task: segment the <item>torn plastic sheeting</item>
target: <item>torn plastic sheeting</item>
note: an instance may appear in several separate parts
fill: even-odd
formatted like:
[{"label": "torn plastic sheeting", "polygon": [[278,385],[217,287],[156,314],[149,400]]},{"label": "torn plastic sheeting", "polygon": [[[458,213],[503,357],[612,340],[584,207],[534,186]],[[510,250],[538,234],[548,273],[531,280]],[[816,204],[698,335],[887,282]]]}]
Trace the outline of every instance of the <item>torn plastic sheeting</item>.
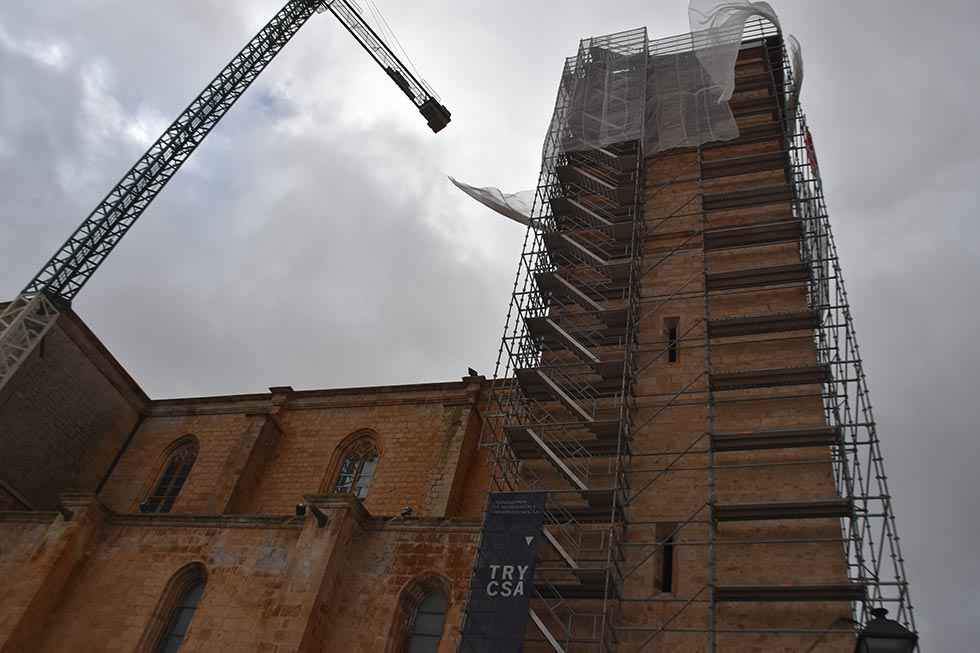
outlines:
[{"label": "torn plastic sheeting", "polygon": [[795,120],[804,75],[802,53],[800,44],[794,35],[789,35],[787,39],[789,52],[792,65],[793,79],[793,83],[787,105],[787,116],[790,121]]},{"label": "torn plastic sheeting", "polygon": [[736,122],[727,102],[719,101],[719,88],[711,84],[693,51],[649,57],[647,76],[647,94],[650,99],[647,103],[645,119],[644,152],[653,153],[681,147],[694,147],[709,141],[730,140],[738,137],[739,133]]},{"label": "torn plastic sheeting", "polygon": [[531,205],[533,201],[534,190],[527,190],[512,194],[504,193],[497,187],[476,187],[457,180],[449,175],[450,181],[458,188],[474,199],[497,212],[527,227],[530,223]]},{"label": "torn plastic sheeting", "polygon": [[[761,17],[769,21],[782,33],[782,29],[777,14],[769,3],[738,0],[731,2],[719,2],[715,0],[690,0],[689,17],[694,49],[702,66],[711,80],[720,90],[719,101],[730,100],[735,84],[734,68],[743,37],[745,24],[753,16]],[[786,41],[793,72],[793,83],[787,98],[787,115],[790,120],[794,120],[803,82],[803,63],[800,43],[794,35],[788,35]]]},{"label": "torn plastic sheeting", "polygon": [[740,49],[746,21],[753,16],[759,16],[768,20],[781,30],[777,14],[768,2],[754,2],[747,0],[738,0],[730,2],[719,2],[715,0],[689,0],[689,18],[694,51],[710,82],[719,89],[718,102],[726,102],[732,97],[735,84],[735,63]]}]

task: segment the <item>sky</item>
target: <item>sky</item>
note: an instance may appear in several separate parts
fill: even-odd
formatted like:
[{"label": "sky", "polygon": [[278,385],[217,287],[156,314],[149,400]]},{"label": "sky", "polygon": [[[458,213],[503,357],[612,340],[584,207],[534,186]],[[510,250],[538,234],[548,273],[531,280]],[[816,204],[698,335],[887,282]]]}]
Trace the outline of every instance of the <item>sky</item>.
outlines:
[{"label": "sky", "polygon": [[[452,124],[435,136],[407,100],[330,15],[315,16],[218,126],[85,288],[73,306],[152,398],[256,392],[281,384],[299,389],[456,380],[471,366],[490,376],[493,371],[523,235],[522,227],[486,210],[449,185],[445,175],[513,191],[534,187],[561,65],[582,37],[646,25],[652,38],[688,31],[684,0],[615,3],[422,0],[410,3],[376,0],[412,59],[452,112]],[[978,510],[980,348],[975,338],[980,257],[977,180],[980,175],[978,4],[948,0],[931,3],[771,0],[785,28],[801,40],[807,69],[802,99],[811,126],[869,381],[925,652],[975,650],[980,631],[980,522]],[[7,1],[0,4],[0,297],[12,298],[170,121],[279,7],[280,0],[134,2],[122,0]]]}]

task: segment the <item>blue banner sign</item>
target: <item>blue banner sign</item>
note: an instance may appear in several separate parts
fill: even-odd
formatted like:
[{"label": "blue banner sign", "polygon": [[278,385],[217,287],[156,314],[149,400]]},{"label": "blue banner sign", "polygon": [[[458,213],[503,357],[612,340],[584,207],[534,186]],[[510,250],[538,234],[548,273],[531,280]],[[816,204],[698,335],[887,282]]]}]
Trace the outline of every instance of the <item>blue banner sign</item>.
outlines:
[{"label": "blue banner sign", "polygon": [[529,602],[534,590],[534,575],[537,546],[541,538],[544,521],[545,492],[499,492],[490,494],[477,559],[472,578],[460,650],[465,653],[487,653],[522,652],[529,613]]}]

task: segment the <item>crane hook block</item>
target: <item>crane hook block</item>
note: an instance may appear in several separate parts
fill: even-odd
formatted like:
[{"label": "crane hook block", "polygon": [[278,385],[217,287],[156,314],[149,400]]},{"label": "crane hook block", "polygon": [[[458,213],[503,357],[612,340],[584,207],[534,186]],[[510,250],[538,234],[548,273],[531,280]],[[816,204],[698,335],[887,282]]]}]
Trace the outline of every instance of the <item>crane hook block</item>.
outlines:
[{"label": "crane hook block", "polygon": [[449,110],[435,99],[431,97],[423,102],[419,108],[420,112],[427,121],[428,126],[436,133],[443,129],[451,120],[451,114]]}]

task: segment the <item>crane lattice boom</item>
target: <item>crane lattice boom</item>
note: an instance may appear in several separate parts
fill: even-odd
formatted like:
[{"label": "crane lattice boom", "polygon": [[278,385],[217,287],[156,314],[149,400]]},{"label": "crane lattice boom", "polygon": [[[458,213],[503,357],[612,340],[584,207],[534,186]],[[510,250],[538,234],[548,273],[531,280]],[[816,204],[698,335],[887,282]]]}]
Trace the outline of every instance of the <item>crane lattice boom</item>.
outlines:
[{"label": "crane lattice boom", "polygon": [[331,11],[419,109],[433,131],[438,133],[450,120],[450,113],[440,102],[433,90],[402,63],[390,47],[362,17],[360,12],[347,0],[333,0],[321,3],[319,11]]},{"label": "crane lattice boom", "polygon": [[33,278],[15,300],[0,311],[0,390],[4,386],[57,319],[59,306],[68,306],[77,294],[140,216],[215,126],[267,66],[315,12],[331,11],[419,109],[433,131],[438,132],[450,121],[450,115],[429,87],[409,70],[347,0],[289,0],[277,14],[253,37],[147,150]]}]

